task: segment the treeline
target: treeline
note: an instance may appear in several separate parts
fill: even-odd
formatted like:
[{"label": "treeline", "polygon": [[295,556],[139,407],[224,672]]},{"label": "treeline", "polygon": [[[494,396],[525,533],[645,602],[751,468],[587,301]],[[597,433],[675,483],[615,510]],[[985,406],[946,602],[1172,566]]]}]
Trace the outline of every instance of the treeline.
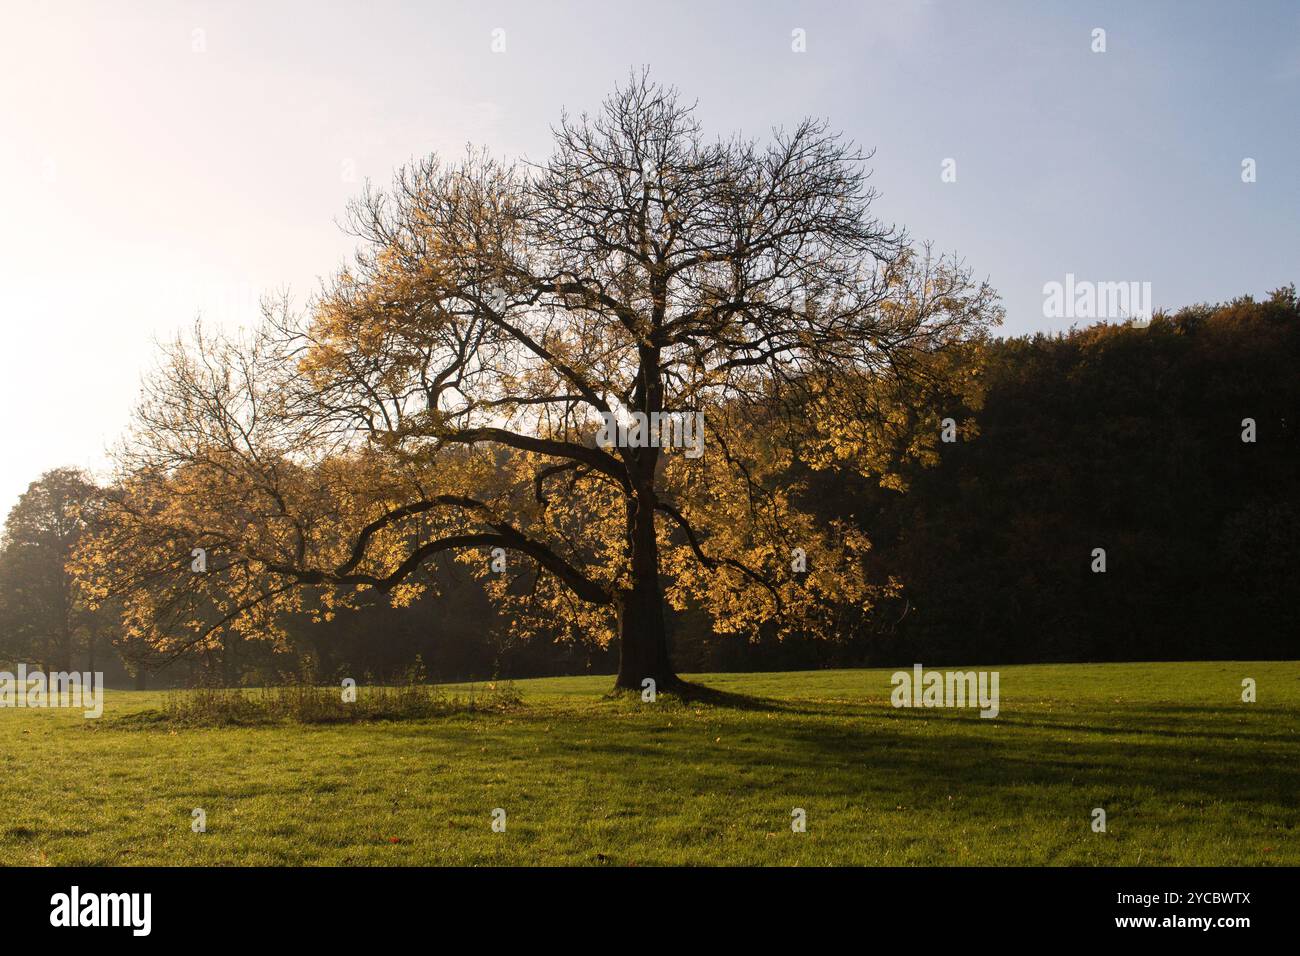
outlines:
[{"label": "treeline", "polygon": [[[991,662],[1294,658],[1300,651],[1295,602],[1300,589],[1300,323],[1294,286],[1258,303],[1245,298],[1220,307],[1195,307],[1155,319],[1148,328],[1102,325],[1061,335],[1000,340],[989,355],[987,403],[979,415],[979,437],[947,446],[938,468],[914,473],[908,495],[838,492],[834,482],[822,488],[834,511],[857,508],[873,535],[879,561],[907,584],[895,621],[881,621],[863,656],[873,661]],[[1104,549],[1105,572],[1094,571],[1094,549]]]},{"label": "treeline", "polygon": [[[934,467],[911,467],[903,492],[832,472],[811,473],[808,506],[827,521],[846,517],[859,524],[873,542],[871,573],[882,582],[893,576],[901,586],[844,642],[714,635],[703,615],[674,611],[669,622],[674,658],[682,672],[868,665],[1191,659],[1295,658],[1300,647],[1294,603],[1300,591],[1300,309],[1293,286],[1259,303],[1249,298],[1156,316],[1147,327],[1102,324],[1072,332],[992,341],[984,358],[985,399],[976,434],[959,430]],[[379,603],[323,622],[291,621],[292,652],[230,636],[217,651],[183,659],[149,679],[154,683],[265,681],[308,668],[318,676],[394,677],[419,661],[430,678],[451,679],[614,672],[617,656],[578,635],[521,642],[494,610],[475,577],[451,563],[434,571],[439,591],[398,610]],[[36,484],[10,516],[0,560],[0,661],[91,662],[126,682],[135,671],[128,645],[115,644],[126,662],[105,664],[112,638],[111,614],[92,612],[52,577],[73,546],[79,523],[94,519],[90,505],[68,517],[65,505],[87,491],[76,475],[62,470]]]}]

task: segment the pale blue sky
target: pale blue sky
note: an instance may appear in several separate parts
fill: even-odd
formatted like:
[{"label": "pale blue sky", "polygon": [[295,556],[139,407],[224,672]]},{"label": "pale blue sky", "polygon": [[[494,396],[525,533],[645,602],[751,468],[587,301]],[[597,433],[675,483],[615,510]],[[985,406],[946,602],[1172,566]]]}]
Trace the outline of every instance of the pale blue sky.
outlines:
[{"label": "pale blue sky", "polygon": [[[167,337],[199,314],[230,325],[255,321],[258,295],[284,286],[304,296],[352,247],[333,224],[364,179],[386,180],[395,164],[430,151],[458,154],[469,141],[510,156],[543,157],[559,110],[593,108],[613,85],[642,64],[698,102],[710,132],[764,134],[770,126],[818,114],[876,153],[874,164],[880,216],[961,255],[1002,292],[1011,333],[1067,327],[1071,320],[1044,319],[1042,286],[1071,272],[1082,279],[1150,281],[1156,308],[1265,292],[1300,276],[1300,3],[1050,3],[1044,2],[724,3],[35,3],[9,0],[0,34],[0,256],[0,394],[12,422],[0,462],[0,509],[45,469],[63,464],[102,467],[104,449],[122,430],[157,336]],[[1240,181],[1244,157],[1257,160],[1258,182]],[[1093,28],[1106,29],[1107,52],[1091,52]],[[957,183],[941,182],[942,162],[956,159]],[[790,49],[794,29],[806,30],[807,52]],[[505,53],[492,53],[492,30],[505,30]]]}]

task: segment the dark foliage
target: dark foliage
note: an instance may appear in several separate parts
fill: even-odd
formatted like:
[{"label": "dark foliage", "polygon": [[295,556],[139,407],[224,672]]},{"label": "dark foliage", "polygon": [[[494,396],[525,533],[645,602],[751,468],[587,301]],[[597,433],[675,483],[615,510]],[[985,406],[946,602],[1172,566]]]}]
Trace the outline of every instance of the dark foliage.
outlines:
[{"label": "dark foliage", "polygon": [[[908,584],[897,623],[882,619],[862,656],[877,662],[992,662],[1294,658],[1300,648],[1295,602],[1300,586],[1300,315],[1293,286],[1258,304],[1246,298],[1221,307],[1196,307],[1156,319],[1147,328],[1102,325],[1057,337],[1017,338],[996,343],[991,350],[987,399],[976,440],[949,445],[938,468],[916,474],[908,495],[861,490],[879,561]],[[834,509],[861,507],[828,482],[824,492]],[[1091,571],[1093,548],[1106,549],[1107,572]],[[1256,422],[1256,442],[1243,442],[1243,418]]]}]

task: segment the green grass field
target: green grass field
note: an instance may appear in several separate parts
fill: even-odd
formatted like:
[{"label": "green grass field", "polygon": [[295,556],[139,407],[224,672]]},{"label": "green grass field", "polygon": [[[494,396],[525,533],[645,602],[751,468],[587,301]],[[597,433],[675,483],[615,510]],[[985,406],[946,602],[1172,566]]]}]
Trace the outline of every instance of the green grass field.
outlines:
[{"label": "green grass field", "polygon": [[[102,720],[84,720],[77,711],[0,709],[0,863],[33,865],[234,864],[947,865],[1300,865],[1300,663],[1207,663],[1001,667],[1001,714],[990,721],[971,709],[894,709],[889,702],[891,669],[696,676],[698,683],[750,698],[723,705],[604,697],[613,680],[606,676],[517,682],[525,702],[514,712],[466,714],[409,722],[182,729],[121,718],[161,705],[160,693],[109,692]],[[1243,677],[1258,681],[1258,703],[1241,702]],[[791,832],[791,810],[806,809],[807,832]],[[207,833],[191,832],[191,810],[206,811]],[[1095,807],[1106,810],[1108,833],[1090,829]],[[492,831],[492,811],[506,810],[506,831]]]}]

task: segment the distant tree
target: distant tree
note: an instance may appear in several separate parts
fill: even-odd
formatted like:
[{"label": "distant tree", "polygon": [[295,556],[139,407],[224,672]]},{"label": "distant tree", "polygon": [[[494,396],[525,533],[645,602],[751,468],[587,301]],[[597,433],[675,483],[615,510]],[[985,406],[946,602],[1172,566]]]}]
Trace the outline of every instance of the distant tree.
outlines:
[{"label": "distant tree", "polygon": [[93,667],[104,624],[90,608],[86,595],[68,568],[75,550],[87,532],[97,507],[98,489],[82,471],[62,467],[48,472],[31,484],[8,515],[0,548],[0,656],[33,661],[48,669],[68,670],[83,652]]},{"label": "distant tree", "polygon": [[[273,636],[277,612],[302,609],[324,620],[372,588],[403,605],[434,584],[425,563],[449,554],[476,569],[519,633],[568,627],[620,646],[617,687],[678,686],[665,634],[665,602],[700,605],[721,632],[835,635],[843,607],[870,608],[876,594],[862,567],[868,541],[850,522],[821,522],[803,507],[795,469],[851,469],[887,478],[896,460],[933,458],[941,409],[975,401],[977,376],[953,357],[1001,317],[994,294],[957,262],[931,256],[873,218],[863,154],[815,120],[776,134],[768,146],[737,138],[706,142],[689,106],[641,74],[613,94],[595,116],[562,117],[550,160],[536,166],[506,164],[477,153],[452,166],[432,158],[399,171],[391,191],[368,190],[351,208],[350,227],[363,244],[353,263],[334,276],[303,317],[279,302],[255,336],[215,340],[201,331],[171,347],[137,414],[108,527],[83,566],[101,591],[127,594],[131,630],[170,654],[205,645],[224,627]],[[671,414],[704,417],[702,453],[647,443],[649,429]],[[195,547],[209,556],[205,573],[190,571]],[[620,440],[609,433],[617,422],[636,426]]]}]

